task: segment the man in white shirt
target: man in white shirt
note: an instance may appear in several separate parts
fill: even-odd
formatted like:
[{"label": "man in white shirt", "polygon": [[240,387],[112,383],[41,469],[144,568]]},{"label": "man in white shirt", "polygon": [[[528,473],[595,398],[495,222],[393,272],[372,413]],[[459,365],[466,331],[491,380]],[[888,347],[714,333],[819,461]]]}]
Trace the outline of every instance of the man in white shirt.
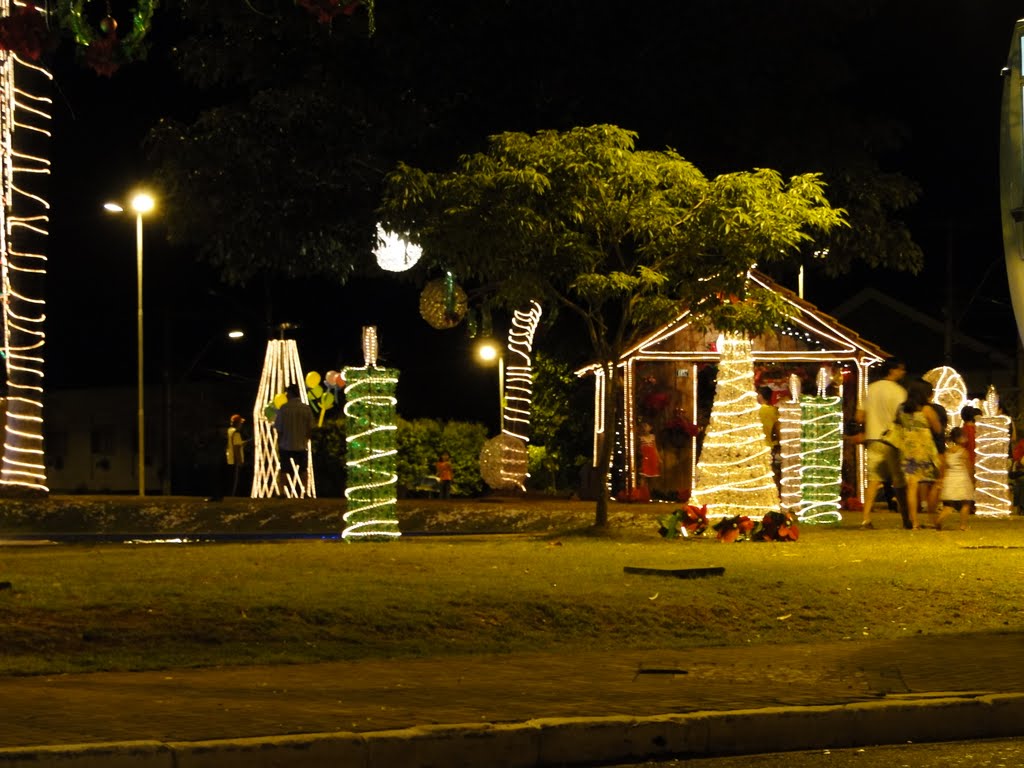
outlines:
[{"label": "man in white shirt", "polygon": [[864,425],[864,439],[866,451],[867,473],[868,482],[864,498],[862,528],[872,529],[871,513],[879,489],[887,482],[891,482],[906,528],[909,520],[905,499],[905,481],[900,464],[899,451],[882,440],[882,435],[892,424],[900,407],[906,399],[908,393],[900,383],[906,374],[905,364],[899,359],[890,359],[883,362],[880,370],[882,377],[868,386],[866,396],[862,406],[857,412],[856,419]]}]

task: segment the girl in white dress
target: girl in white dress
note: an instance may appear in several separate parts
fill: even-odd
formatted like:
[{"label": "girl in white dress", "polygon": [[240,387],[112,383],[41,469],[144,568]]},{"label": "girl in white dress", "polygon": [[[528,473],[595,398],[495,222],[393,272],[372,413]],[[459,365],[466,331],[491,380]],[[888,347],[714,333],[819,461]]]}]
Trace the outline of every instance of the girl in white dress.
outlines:
[{"label": "girl in white dress", "polygon": [[936,529],[941,530],[943,521],[956,507],[960,514],[960,530],[966,530],[971,506],[974,496],[973,470],[969,453],[965,447],[967,440],[962,428],[956,427],[951,430],[947,439],[947,447],[945,455],[945,472],[942,482],[941,494],[943,502],[935,523]]}]

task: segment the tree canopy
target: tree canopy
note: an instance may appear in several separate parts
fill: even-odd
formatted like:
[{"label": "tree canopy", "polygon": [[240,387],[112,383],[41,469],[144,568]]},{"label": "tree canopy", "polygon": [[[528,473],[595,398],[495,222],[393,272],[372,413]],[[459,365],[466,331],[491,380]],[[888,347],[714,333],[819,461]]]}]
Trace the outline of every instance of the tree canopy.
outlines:
[{"label": "tree canopy", "polygon": [[[461,157],[456,170],[434,173],[402,164],[390,175],[382,210],[384,225],[418,240],[432,265],[489,288],[498,302],[515,307],[531,299],[563,309],[581,319],[590,340],[592,353],[613,385],[607,407],[616,407],[616,361],[639,336],[686,306],[721,330],[756,333],[782,318],[781,302],[770,293],[748,291],[746,274],[755,263],[780,263],[813,246],[815,239],[845,226],[843,211],[830,207],[819,174],[808,173],[785,178],[769,168],[729,173],[709,179],[675,150],[637,150],[635,133],[612,125],[596,125],[560,131],[492,135],[486,151]],[[598,524],[606,521],[606,497],[599,503]],[[606,433],[605,459],[611,454],[611,434]]]},{"label": "tree canopy", "polygon": [[[460,2],[415,5],[377,4],[376,32],[369,36],[364,9],[322,25],[289,0],[210,3],[170,0],[166,5],[181,14],[182,40],[174,46],[174,62],[187,82],[198,89],[198,109],[169,116],[152,132],[149,143],[165,191],[171,239],[195,245],[230,281],[243,282],[258,274],[327,275],[342,281],[369,261],[383,176],[400,158],[420,167],[438,167],[455,152],[482,147],[487,134],[614,121],[635,127],[661,144],[685,145],[703,166],[718,168],[764,163],[782,171],[811,167],[822,171],[834,203],[847,209],[850,225],[820,242],[831,258],[817,264],[839,274],[855,262],[918,271],[923,257],[896,213],[916,200],[917,185],[879,162],[901,141],[901,130],[875,110],[850,111],[850,100],[871,87],[853,72],[855,27],[875,23],[871,8],[817,9],[811,18],[774,11],[766,20],[756,3],[727,8],[712,2],[663,6],[656,14],[624,12],[617,4],[561,3],[531,8],[527,19],[516,3]],[[626,38],[646,63],[642,71],[612,64],[602,52]],[[766,51],[779,49],[776,32],[786,35],[787,58]],[[740,58],[728,52],[738,45],[746,54]],[[787,82],[782,99],[776,83]]]}]

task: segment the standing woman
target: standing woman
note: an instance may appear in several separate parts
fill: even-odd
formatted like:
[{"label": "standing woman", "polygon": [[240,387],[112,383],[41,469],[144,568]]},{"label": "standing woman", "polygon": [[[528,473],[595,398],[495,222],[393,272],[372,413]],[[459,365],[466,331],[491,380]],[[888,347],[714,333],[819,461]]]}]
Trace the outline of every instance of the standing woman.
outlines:
[{"label": "standing woman", "polygon": [[931,397],[932,387],[929,383],[916,378],[907,385],[907,398],[898,413],[896,421],[902,429],[901,463],[906,482],[906,489],[908,512],[912,529],[920,529],[917,520],[920,502],[920,484],[934,483],[939,477],[939,456],[933,436],[943,430],[933,410],[925,407]]}]

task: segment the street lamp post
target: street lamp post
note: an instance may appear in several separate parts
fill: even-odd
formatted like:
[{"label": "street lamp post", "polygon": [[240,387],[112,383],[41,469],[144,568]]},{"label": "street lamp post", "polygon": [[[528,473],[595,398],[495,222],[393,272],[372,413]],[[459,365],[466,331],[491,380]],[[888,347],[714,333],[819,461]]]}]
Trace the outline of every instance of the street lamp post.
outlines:
[{"label": "street lamp post", "polygon": [[[145,497],[145,426],[144,403],[144,373],[143,362],[144,358],[143,311],[143,216],[153,210],[155,203],[153,197],[145,193],[135,193],[130,202],[130,207],[136,214],[137,298],[137,378],[138,400],[138,488],[140,497]],[[113,212],[123,212],[123,207],[115,203],[104,203],[104,208]]]},{"label": "street lamp post", "polygon": [[490,362],[496,359],[498,364],[499,419],[498,426],[498,432],[501,433],[504,427],[504,357],[500,345],[492,340],[484,340],[477,346],[477,353],[480,359],[486,362]]}]

